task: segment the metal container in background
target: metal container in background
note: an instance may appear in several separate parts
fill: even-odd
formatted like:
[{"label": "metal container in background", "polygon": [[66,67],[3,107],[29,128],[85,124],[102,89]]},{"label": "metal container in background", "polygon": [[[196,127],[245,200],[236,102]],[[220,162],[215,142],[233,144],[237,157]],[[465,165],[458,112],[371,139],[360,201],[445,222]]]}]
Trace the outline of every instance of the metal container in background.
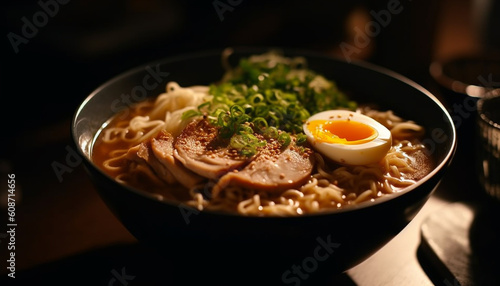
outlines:
[{"label": "metal container in background", "polygon": [[455,193],[460,195],[464,199],[474,199],[477,194],[477,190],[480,186],[479,182],[474,174],[478,172],[476,169],[476,148],[477,126],[476,121],[478,100],[493,90],[500,88],[500,53],[487,53],[479,55],[466,55],[454,58],[444,61],[434,61],[430,66],[430,73],[436,84],[438,89],[440,99],[448,110],[452,118],[457,131],[457,149],[453,163],[451,168],[456,177],[465,178],[455,182],[452,187]]},{"label": "metal container in background", "polygon": [[483,190],[487,194],[500,202],[500,89],[497,89],[479,99],[477,106],[477,117],[476,117],[478,133],[477,140],[477,161],[478,178]]}]

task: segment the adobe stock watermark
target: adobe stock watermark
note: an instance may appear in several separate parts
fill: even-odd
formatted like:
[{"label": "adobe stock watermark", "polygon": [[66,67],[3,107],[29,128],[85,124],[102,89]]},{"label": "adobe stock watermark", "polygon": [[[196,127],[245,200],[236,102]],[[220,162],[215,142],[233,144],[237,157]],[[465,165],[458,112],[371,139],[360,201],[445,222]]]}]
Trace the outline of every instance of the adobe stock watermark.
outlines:
[{"label": "adobe stock watermark", "polygon": [[382,29],[387,27],[391,22],[393,16],[401,13],[404,9],[403,5],[401,4],[399,0],[389,0],[385,9],[378,11],[371,10],[369,13],[372,17],[373,20],[365,24],[364,29],[358,27],[354,27],[355,34],[353,39],[354,45],[344,42],[340,43],[340,48],[344,57],[345,57],[346,61],[350,63],[353,55],[358,54],[371,43],[372,39],[378,36],[382,31]]},{"label": "adobe stock watermark", "polygon": [[[457,131],[464,123],[464,121],[468,120],[477,110],[477,98],[469,96],[465,96],[460,104],[455,102],[448,110],[452,121]],[[427,155],[431,155],[435,152],[436,144],[442,144],[450,138],[445,133],[443,129],[439,128],[434,128],[430,133],[430,137],[422,140],[422,144],[426,146],[425,152]],[[489,74],[486,79],[483,75],[478,76],[477,78],[484,88],[493,90],[496,87],[500,86],[500,82],[493,80],[493,74]],[[443,120],[447,120],[446,115],[443,115]]]},{"label": "adobe stock watermark", "polygon": [[62,183],[63,179],[63,175],[66,173],[72,173],[74,169],[76,169],[82,162],[82,158],[71,146],[67,145],[65,148],[66,151],[65,162],[63,163],[56,161],[51,162],[51,166],[59,182]]},{"label": "adobe stock watermark", "polygon": [[[148,65],[145,68],[146,74],[142,79],[141,84],[133,87],[130,92],[121,94],[120,98],[113,101],[110,106],[111,111],[116,114],[124,109],[124,113],[120,116],[124,117],[128,115],[128,108],[137,103],[146,99],[149,91],[156,89],[159,85],[163,83],[170,73],[161,71],[159,63],[154,67]],[[71,146],[67,145],[65,148],[66,151],[65,162],[54,161],[50,164],[60,184],[63,180],[63,175],[67,173],[72,173],[74,169],[81,165],[82,161],[82,157]]]},{"label": "adobe stock watermark", "polygon": [[317,245],[312,252],[311,255],[303,259],[299,264],[295,264],[291,266],[289,270],[284,271],[281,278],[283,283],[297,286],[301,285],[302,281],[309,279],[310,275],[316,271],[320,265],[320,263],[326,261],[341,245],[340,243],[336,243],[332,241],[331,235],[329,235],[325,238],[321,237],[316,238]]},{"label": "adobe stock watermark", "polygon": [[244,0],[225,0],[227,1],[220,0],[216,0],[212,2],[212,4],[221,22],[224,21],[224,13],[229,12],[233,12],[236,7],[240,5],[243,1]]},{"label": "adobe stock watermark", "polygon": [[[187,205],[181,202],[178,206],[180,212],[182,217],[187,225],[191,223],[192,217],[190,216],[194,215],[197,215],[201,212],[198,209]],[[204,198],[209,200],[213,198],[212,190],[213,188],[217,183],[212,181],[208,181],[210,182],[204,183],[202,189],[198,189],[198,193],[202,195]]]},{"label": "adobe stock watermark", "polygon": [[[221,190],[225,189],[228,185],[230,181],[227,181],[223,184],[217,181],[211,180],[200,186],[195,190],[198,194],[202,195],[204,199],[208,200],[212,200],[214,196],[213,193],[214,187],[219,188],[217,189]],[[184,222],[188,225],[194,217],[191,216],[195,215],[199,215],[201,211],[194,207],[187,205],[183,203],[178,203],[178,207]]]},{"label": "adobe stock watermark", "polygon": [[[134,280],[136,276],[130,275],[126,273],[126,270],[123,266],[120,272],[114,269],[111,270],[111,274],[114,276],[109,280],[108,286],[113,286],[120,285],[125,286],[129,285],[129,281],[130,281]],[[118,284],[116,283],[119,282]]]},{"label": "adobe stock watermark", "polygon": [[49,0],[45,1],[41,0],[37,2],[40,9],[34,13],[30,20],[25,16],[21,18],[22,25],[20,35],[13,32],[8,32],[7,37],[15,53],[19,53],[19,46],[22,44],[28,44],[30,40],[36,36],[41,28],[45,27],[48,23],[50,19],[54,17],[58,14],[60,9],[60,5],[65,5],[69,3],[69,0]]},{"label": "adobe stock watermark", "polygon": [[[470,96],[466,96],[461,103],[454,103],[450,109],[448,110],[456,128],[458,129],[463,124],[464,120],[466,120],[473,114],[477,111],[477,102],[478,98],[474,98]],[[481,84],[481,87],[487,90],[492,90],[500,88],[500,81],[494,81],[492,72],[486,78],[482,75],[478,76],[477,79]]]},{"label": "adobe stock watermark", "polygon": [[200,212],[201,211],[193,207],[187,205],[183,203],[180,203],[178,206],[180,212],[182,217],[187,225],[191,223],[191,216],[194,215],[198,215]]},{"label": "adobe stock watermark", "polygon": [[125,110],[124,114],[120,116],[124,119],[128,114],[127,110],[133,105],[146,99],[149,92],[157,88],[159,84],[164,83],[165,79],[171,74],[168,72],[161,72],[159,63],[153,68],[150,66],[146,66],[144,70],[148,73],[142,78],[141,85],[136,86],[131,89],[129,93],[125,93],[121,94],[119,99],[114,100],[111,104],[111,110],[115,113]]}]

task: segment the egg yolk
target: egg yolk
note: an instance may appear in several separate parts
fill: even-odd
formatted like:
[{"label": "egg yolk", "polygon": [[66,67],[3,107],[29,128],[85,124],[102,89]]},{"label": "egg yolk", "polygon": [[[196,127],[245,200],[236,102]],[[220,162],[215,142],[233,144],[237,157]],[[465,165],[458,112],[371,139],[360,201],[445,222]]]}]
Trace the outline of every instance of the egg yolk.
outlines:
[{"label": "egg yolk", "polygon": [[363,123],[351,120],[314,120],[309,122],[307,127],[308,129],[316,140],[327,143],[332,143],[348,145],[354,145],[369,142],[377,137],[378,133],[373,127]]}]

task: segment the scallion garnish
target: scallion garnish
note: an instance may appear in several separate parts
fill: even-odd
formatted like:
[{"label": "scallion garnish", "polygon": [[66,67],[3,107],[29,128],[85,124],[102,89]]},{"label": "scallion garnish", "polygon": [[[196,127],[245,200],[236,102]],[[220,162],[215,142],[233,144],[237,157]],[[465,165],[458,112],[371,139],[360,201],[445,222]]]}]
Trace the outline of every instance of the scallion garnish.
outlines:
[{"label": "scallion garnish", "polygon": [[200,105],[197,110],[188,110],[183,115],[183,119],[207,113],[211,123],[221,128],[219,135],[229,139],[232,147],[239,150],[242,155],[249,156],[254,155],[259,147],[265,146],[265,142],[257,138],[254,133],[263,135],[267,139],[277,139],[282,146],[288,146],[292,141],[292,136],[296,137],[295,144],[300,145],[306,143],[306,138],[302,130],[302,125],[312,114],[326,110],[342,108],[354,110],[356,106],[355,102],[348,99],[346,95],[339,90],[334,82],[313,71],[308,69],[303,60],[296,60],[278,55],[271,55],[267,57],[251,57],[241,59],[238,65],[225,76],[222,82],[210,86],[209,92],[212,96],[211,100]]}]

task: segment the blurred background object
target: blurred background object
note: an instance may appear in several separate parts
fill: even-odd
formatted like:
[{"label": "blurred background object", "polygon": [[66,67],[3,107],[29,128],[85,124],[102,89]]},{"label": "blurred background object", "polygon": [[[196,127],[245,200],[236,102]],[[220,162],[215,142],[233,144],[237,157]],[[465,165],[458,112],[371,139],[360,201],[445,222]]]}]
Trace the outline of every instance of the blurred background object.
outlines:
[{"label": "blurred background object", "polygon": [[500,202],[500,114],[500,89],[495,89],[479,99],[476,120],[477,128],[476,151],[477,155],[476,162],[478,170],[479,181],[483,191],[498,202]]},{"label": "blurred background object", "polygon": [[[475,140],[477,133],[476,127],[477,107],[477,101],[485,94],[493,89],[500,87],[500,32],[497,27],[499,23],[500,7],[497,1],[483,0],[471,0],[465,5],[443,5],[442,15],[448,15],[449,19],[441,19],[447,26],[436,37],[438,49],[435,50],[433,59],[429,67],[429,73],[432,78],[428,86],[435,95],[439,97],[450,113],[457,129],[458,145],[452,168],[454,173],[465,175],[471,172],[479,172],[475,167],[476,155],[474,151],[477,147]],[[478,180],[472,179],[464,183],[452,182],[448,187],[456,190],[460,198],[470,199],[476,197],[476,189],[480,187]]]}]

